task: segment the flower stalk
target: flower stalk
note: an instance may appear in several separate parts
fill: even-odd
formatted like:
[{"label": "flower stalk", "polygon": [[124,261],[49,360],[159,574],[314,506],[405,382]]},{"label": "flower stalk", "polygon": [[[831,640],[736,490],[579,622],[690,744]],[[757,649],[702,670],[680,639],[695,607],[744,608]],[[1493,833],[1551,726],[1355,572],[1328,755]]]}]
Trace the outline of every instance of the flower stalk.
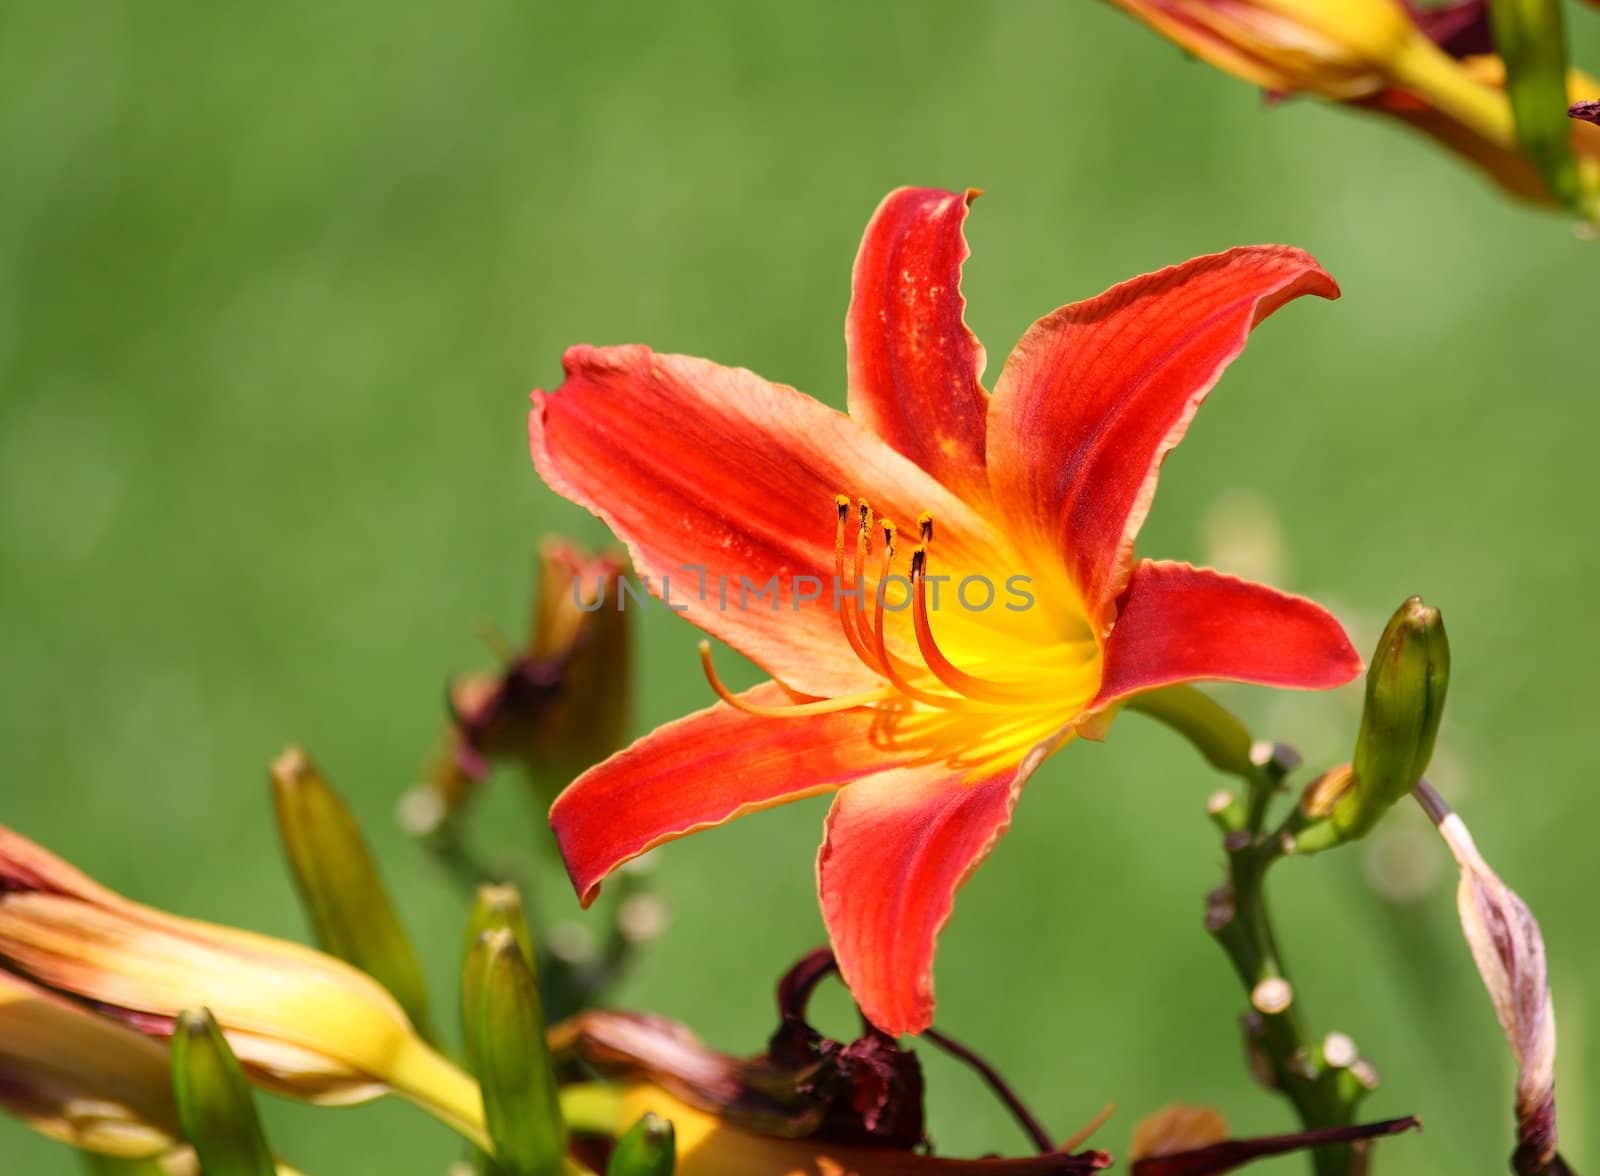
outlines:
[{"label": "flower stalk", "polygon": [[[1285,855],[1286,839],[1278,832],[1267,832],[1272,803],[1300,759],[1293,749],[1281,744],[1252,742],[1243,758],[1236,753],[1243,728],[1238,719],[1214,702],[1182,699],[1179,705],[1154,707],[1145,700],[1139,709],[1173,727],[1192,741],[1212,764],[1242,780],[1244,797],[1226,789],[1212,795],[1207,812],[1222,833],[1227,859],[1227,879],[1208,896],[1205,926],[1230,960],[1249,997],[1251,1008],[1243,1019],[1247,1055],[1259,1080],[1290,1101],[1307,1132],[1353,1126],[1358,1105],[1377,1085],[1376,1070],[1360,1056],[1349,1038],[1336,1032],[1318,1040],[1310,1030],[1280,948],[1268,905],[1264,881],[1271,865]],[[1311,1155],[1316,1176],[1362,1176],[1365,1162],[1361,1145],[1340,1140],[1316,1148]]]},{"label": "flower stalk", "polygon": [[[1227,806],[1212,815],[1232,822],[1235,811],[1245,819],[1224,834],[1229,878],[1208,903],[1207,926],[1232,963],[1250,998],[1251,1010],[1243,1020],[1250,1055],[1262,1063],[1259,1075],[1291,1102],[1306,1131],[1353,1125],[1360,1101],[1377,1086],[1376,1072],[1347,1047],[1348,1038],[1336,1033],[1320,1041],[1312,1035],[1277,940],[1264,885],[1268,868],[1283,855],[1281,840],[1265,832],[1271,802],[1298,761],[1297,754],[1283,745],[1256,743],[1242,777],[1247,788],[1244,806]],[[1312,1154],[1317,1176],[1354,1176],[1362,1171],[1360,1153],[1350,1143],[1336,1143],[1317,1148]]]}]

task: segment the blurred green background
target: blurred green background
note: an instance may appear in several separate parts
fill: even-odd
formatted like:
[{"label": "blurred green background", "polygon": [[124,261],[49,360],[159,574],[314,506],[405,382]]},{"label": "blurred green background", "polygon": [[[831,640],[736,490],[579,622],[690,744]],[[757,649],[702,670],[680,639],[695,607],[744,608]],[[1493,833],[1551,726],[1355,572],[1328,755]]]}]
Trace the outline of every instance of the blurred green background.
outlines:
[{"label": "blurred green background", "polygon": [[[1599,473],[1593,309],[1596,254],[1561,217],[1506,203],[1482,180],[1402,130],[1304,101],[1269,110],[1250,88],[1194,63],[1118,13],[1088,2],[636,5],[286,3],[268,6],[27,0],[0,8],[0,609],[4,617],[4,820],[133,897],[194,916],[305,937],[271,826],[265,767],[289,741],[303,741],[359,810],[424,949],[446,1024],[464,901],[396,827],[392,810],[436,742],[444,676],[485,662],[478,622],[520,632],[535,538],[554,529],[599,542],[600,524],[542,488],[525,453],[526,390],[555,384],[566,344],[637,341],[749,367],[841,405],[847,275],[862,226],[881,195],[900,183],[985,187],[970,224],[969,319],[990,350],[992,372],[1033,317],[1136,273],[1242,242],[1283,241],[1311,249],[1344,285],[1342,302],[1295,304],[1258,333],[1170,462],[1140,550],[1259,571],[1335,606],[1367,649],[1388,610],[1413,591],[1446,609],[1456,664],[1439,774],[1489,857],[1543,919],[1559,1009],[1566,1153],[1578,1168],[1600,1163],[1600,1136],[1583,1120],[1600,1084],[1592,760]],[[960,899],[938,957],[939,1024],[985,1050],[1061,1136],[1113,1099],[1121,1109],[1097,1140],[1119,1150],[1140,1115],[1174,1099],[1216,1103],[1242,1132],[1288,1130],[1290,1113],[1245,1076],[1236,1025],[1242,994],[1199,921],[1220,857],[1202,802],[1218,781],[1177,739],[1129,715],[1104,746],[1073,746],[1032,782],[1012,831]],[[1400,808],[1375,843],[1283,867],[1277,886],[1286,946],[1314,1025],[1350,1032],[1385,1075],[1370,1115],[1421,1114],[1427,1131],[1384,1146],[1383,1172],[1501,1171],[1511,1140],[1511,1060],[1454,922],[1453,877],[1417,811]],[[622,1002],[684,1019],[719,1047],[754,1052],[772,1026],[771,981],[822,936],[811,872],[825,801],[815,799],[668,847],[656,875],[675,924],[624,986]],[[270,1103],[270,1129],[282,1153],[311,1172],[441,1172],[458,1151],[448,1132],[395,1101],[344,1112]],[[656,608],[639,635],[638,731],[707,701],[688,627]],[[1314,765],[1348,755],[1358,699],[1228,693],[1259,732],[1300,744]],[[1023,1149],[1019,1133],[968,1074],[929,1058],[932,1132],[950,1154]],[[67,1151],[0,1121],[5,1172],[74,1172]],[[491,821],[532,845],[532,811],[508,776],[490,800]],[[1572,12],[1578,57],[1600,66],[1600,17]],[[575,918],[571,894],[548,868],[545,909]],[[828,1028],[851,1029],[837,993],[824,1002]]]}]

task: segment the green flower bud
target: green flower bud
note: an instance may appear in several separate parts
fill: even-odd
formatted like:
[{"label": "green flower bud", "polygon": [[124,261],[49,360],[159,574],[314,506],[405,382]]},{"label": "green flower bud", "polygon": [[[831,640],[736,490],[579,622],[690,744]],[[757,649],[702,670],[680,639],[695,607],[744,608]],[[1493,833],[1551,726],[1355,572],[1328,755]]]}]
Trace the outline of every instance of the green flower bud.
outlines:
[{"label": "green flower bud", "polygon": [[207,1176],[276,1176],[277,1168],[258,1117],[251,1092],[240,1065],[209,1010],[183,1012],[178,1019],[171,1045],[172,1077],[180,1121]]},{"label": "green flower bud", "polygon": [[606,1176],[671,1176],[675,1168],[675,1133],[672,1121],[647,1111],[617,1142],[607,1166]]},{"label": "green flower bud", "polygon": [[511,932],[522,951],[523,957],[530,970],[536,970],[536,959],[528,926],[519,893],[513,884],[484,884],[478,888],[473,907],[469,913],[463,958],[469,957],[481,937],[487,932],[504,929]]},{"label": "green flower bud", "polygon": [[1368,832],[1387,809],[1417,786],[1431,759],[1445,701],[1449,675],[1449,647],[1440,611],[1412,596],[1395,612],[1384,632],[1368,672],[1366,698],[1352,767],[1354,784],[1333,809],[1331,818],[1341,840],[1351,840]]},{"label": "green flower bud", "polygon": [[300,748],[289,748],[271,768],[272,790],[281,838],[317,940],[324,950],[364,971],[389,990],[424,1037],[430,1038],[427,990],[418,956],[405,930],[354,817],[317,767]]},{"label": "green flower bud", "polygon": [[482,932],[468,955],[463,978],[463,998],[468,1058],[481,1086],[488,1130],[494,1149],[494,1170],[504,1176],[560,1176],[567,1147],[567,1131],[561,1110],[555,1069],[547,1042],[543,1010],[530,967],[514,932],[503,927]]}]

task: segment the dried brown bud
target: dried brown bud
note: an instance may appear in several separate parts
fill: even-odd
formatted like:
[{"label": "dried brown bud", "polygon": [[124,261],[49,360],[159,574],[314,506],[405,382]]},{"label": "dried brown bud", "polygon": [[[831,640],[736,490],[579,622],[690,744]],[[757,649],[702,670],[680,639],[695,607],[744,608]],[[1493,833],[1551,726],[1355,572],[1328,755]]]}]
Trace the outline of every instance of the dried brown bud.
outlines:
[{"label": "dried brown bud", "polygon": [[629,697],[630,622],[617,593],[626,568],[618,554],[589,555],[564,538],[548,538],[541,545],[527,648],[502,650],[504,664],[496,670],[465,675],[452,683],[447,701],[452,721],[444,748],[428,768],[426,781],[402,801],[401,820],[407,829],[419,835],[434,833],[465,808],[495,760],[523,765],[541,796],[548,801],[574,777],[621,746],[626,732]]}]

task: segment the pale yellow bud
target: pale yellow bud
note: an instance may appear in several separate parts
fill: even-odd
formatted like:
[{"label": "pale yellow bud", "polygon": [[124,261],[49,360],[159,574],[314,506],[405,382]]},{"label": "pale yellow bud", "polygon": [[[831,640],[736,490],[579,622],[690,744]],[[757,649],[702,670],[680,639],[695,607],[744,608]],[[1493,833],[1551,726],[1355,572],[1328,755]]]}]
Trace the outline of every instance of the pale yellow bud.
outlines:
[{"label": "pale yellow bud", "polygon": [[121,898],[10,829],[0,826],[0,967],[154,1037],[169,1038],[176,1018],[186,1009],[209,1007],[252,1081],[286,1096],[327,1104],[357,1103],[392,1091],[406,1096],[476,1140],[482,1140],[482,1109],[477,1087],[466,1075],[423,1043],[393,998],[372,979],[336,959],[297,944],[171,915]]}]

